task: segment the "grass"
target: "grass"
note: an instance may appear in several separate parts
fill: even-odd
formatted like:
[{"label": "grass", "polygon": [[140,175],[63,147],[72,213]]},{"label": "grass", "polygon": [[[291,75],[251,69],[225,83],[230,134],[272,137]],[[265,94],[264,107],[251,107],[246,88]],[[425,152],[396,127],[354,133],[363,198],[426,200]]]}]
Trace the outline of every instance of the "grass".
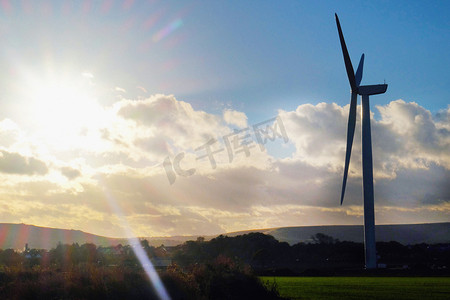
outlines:
[{"label": "grass", "polygon": [[450,299],[450,277],[260,277],[264,283],[268,286],[276,282],[280,296],[292,299],[393,299],[397,300],[404,299]]}]

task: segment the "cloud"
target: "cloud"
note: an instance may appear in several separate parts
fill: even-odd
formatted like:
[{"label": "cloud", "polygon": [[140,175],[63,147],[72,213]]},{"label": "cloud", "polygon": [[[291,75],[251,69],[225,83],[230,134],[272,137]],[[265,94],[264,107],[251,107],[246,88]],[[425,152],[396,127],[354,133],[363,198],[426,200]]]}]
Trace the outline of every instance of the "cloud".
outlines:
[{"label": "cloud", "polygon": [[201,111],[194,110],[190,104],[185,102],[176,100],[174,96],[156,95],[144,100],[123,100],[116,104],[117,115],[128,120],[133,120],[138,125],[152,132],[153,136],[163,136],[175,146],[186,150],[195,148],[211,139],[229,132],[229,129],[221,125],[220,117]]},{"label": "cloud", "polygon": [[11,120],[9,119],[5,119],[0,122],[0,145],[6,147],[8,147],[15,143],[19,138],[20,134],[21,134],[19,126]]},{"label": "cloud", "polygon": [[416,205],[438,205],[444,203],[450,203],[450,187],[448,183],[450,182],[450,171],[442,166],[433,164],[425,168],[403,169],[397,172],[397,177],[393,180],[385,179],[381,179],[376,182],[376,191],[377,201],[385,204],[391,206],[414,207]]},{"label": "cloud", "polygon": [[121,92],[122,93],[126,93],[126,90],[123,88],[119,87],[115,87],[115,91]]},{"label": "cloud", "polygon": [[94,75],[92,73],[88,72],[84,72],[83,71],[82,76],[89,79],[93,79],[94,77]]},{"label": "cloud", "polygon": [[342,164],[342,154],[345,149],[345,143],[344,136],[346,132],[346,122],[347,109],[339,106],[337,104],[321,103],[316,105],[306,104],[298,106],[296,110],[288,112],[281,110],[279,115],[282,119],[291,140],[294,144],[296,149],[295,158],[303,161],[307,161],[309,165],[322,166],[326,166],[335,169]]},{"label": "cloud", "polygon": [[4,150],[0,150],[0,172],[13,174],[28,175],[45,175],[48,171],[47,165],[44,162],[33,157],[26,157],[21,155],[17,153],[11,153]]},{"label": "cloud", "polygon": [[[407,103],[403,100],[391,101],[387,106],[376,106],[381,115],[381,120],[371,119],[374,168],[374,178],[394,178],[399,170],[414,168],[428,168],[430,164],[443,165],[446,169],[450,169],[450,155],[447,151],[450,147],[450,132],[448,128],[448,112],[441,112],[435,119],[427,110],[415,103]],[[322,103],[315,105],[307,104],[299,106],[294,112],[279,111],[291,139],[296,147],[295,158],[315,166],[327,166],[330,170],[337,171],[342,169],[345,154],[348,111],[349,106],[341,107],[335,104]],[[361,125],[358,117],[357,121],[350,165],[350,173],[361,177]],[[360,106],[358,106],[358,116],[360,111]]]},{"label": "cloud", "polygon": [[227,109],[223,111],[223,117],[226,123],[231,125],[235,125],[240,128],[245,128],[248,126],[247,123],[247,117],[245,113],[233,110]]},{"label": "cloud", "polygon": [[62,167],[61,169],[61,173],[66,177],[71,180],[76,178],[80,176],[81,176],[81,172],[79,170],[71,168],[72,167]]},{"label": "cloud", "polygon": [[[124,223],[131,224],[133,231],[140,235],[212,234],[246,229],[285,226],[331,224],[362,224],[362,197],[360,120],[357,121],[352,158],[344,205],[339,206],[345,150],[348,105],[343,107],[333,103],[304,104],[291,111],[280,111],[279,115],[284,125],[294,152],[289,157],[281,158],[260,149],[251,129],[239,133],[241,138],[247,133],[252,136],[248,154],[242,148],[234,148],[230,157],[224,138],[234,133],[232,126],[249,126],[243,113],[232,111],[217,115],[194,109],[190,104],[165,95],[155,95],[146,99],[136,100],[122,99],[104,111],[106,121],[75,138],[71,148],[56,151],[32,136],[26,136],[13,121],[0,121],[0,135],[10,137],[9,142],[2,144],[0,163],[0,193],[0,217],[12,222],[22,222],[48,226],[66,226],[105,235],[121,236]],[[376,108],[380,113],[378,119],[372,119],[372,129],[377,223],[448,221],[450,214],[449,168],[449,110],[441,110],[435,116],[418,104],[398,100]],[[183,169],[195,169],[194,173],[182,176],[171,167],[176,180],[171,184],[163,164],[167,156],[173,165],[175,156],[181,153],[185,154],[179,166]],[[216,140],[213,147],[216,164],[214,169],[203,147],[211,138]],[[278,141],[267,140],[267,147],[276,147],[286,141],[277,136]],[[39,177],[23,176],[9,176],[13,174],[43,175]]]},{"label": "cloud", "polygon": [[157,137],[149,137],[137,138],[134,142],[135,145],[147,151],[161,155],[158,157],[161,157],[166,156],[169,152],[169,148],[165,138],[159,136],[155,136]]},{"label": "cloud", "polygon": [[389,171],[399,168],[423,168],[428,169],[431,164],[443,165],[446,169],[450,169],[450,155],[448,149],[450,149],[450,134],[448,116],[449,110],[446,117],[442,112],[434,119],[431,113],[416,103],[407,103],[402,100],[396,100],[383,107],[377,106],[382,119],[374,124],[374,154],[384,161],[377,160],[378,164],[385,170]]},{"label": "cloud", "polygon": [[139,86],[135,87],[145,93],[149,93],[148,92],[145,88],[141,86]]}]

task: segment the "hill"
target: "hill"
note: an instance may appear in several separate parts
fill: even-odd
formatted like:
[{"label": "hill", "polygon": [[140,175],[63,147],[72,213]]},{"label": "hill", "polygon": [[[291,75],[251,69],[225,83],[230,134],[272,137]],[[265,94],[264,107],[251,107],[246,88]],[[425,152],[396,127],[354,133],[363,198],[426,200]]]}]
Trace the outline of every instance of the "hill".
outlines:
[{"label": "hill", "polygon": [[[376,240],[385,242],[396,241],[404,245],[426,243],[430,244],[441,243],[450,243],[450,222],[444,223],[412,224],[380,225],[376,225]],[[313,226],[287,227],[257,230],[233,232],[226,235],[231,236],[240,235],[251,232],[259,232],[274,236],[277,240],[293,244],[301,242],[307,242],[311,241],[311,237],[317,233],[323,233],[343,241],[363,242],[364,234],[362,225],[336,225],[332,226]]]},{"label": "hill", "polygon": [[[99,246],[108,246],[120,244],[129,244],[126,238],[111,238],[92,234],[77,230],[71,230],[42,227],[32,225],[20,224],[0,223],[0,249],[5,249],[9,248],[18,249],[23,249],[27,242],[30,248],[49,249],[54,247],[60,242],[66,244],[79,243],[77,244],[93,243]],[[377,241],[396,241],[405,245],[412,244],[427,243],[431,244],[436,243],[450,243],[450,222],[445,223],[415,224],[389,225],[376,225],[376,237]],[[274,236],[278,241],[287,242],[292,245],[301,242],[309,242],[311,237],[317,233],[323,233],[343,241],[363,242],[363,227],[358,225],[337,225],[335,226],[312,226],[288,227],[243,231],[228,233],[223,235],[232,236],[242,235],[251,232],[259,232]],[[148,240],[150,245],[159,247],[162,243],[166,246],[173,246],[181,244],[189,240],[195,240],[200,236],[174,236],[172,237],[142,237]],[[204,236],[207,241],[217,236]]]},{"label": "hill", "polygon": [[80,245],[86,243],[93,243],[100,246],[108,246],[118,244],[124,239],[117,239],[100,236],[77,230],[71,230],[43,227],[21,224],[0,223],[0,248],[5,249],[9,248],[16,249],[23,249],[26,243],[28,244],[29,248],[48,249],[54,248],[60,242],[66,244],[79,243]]}]

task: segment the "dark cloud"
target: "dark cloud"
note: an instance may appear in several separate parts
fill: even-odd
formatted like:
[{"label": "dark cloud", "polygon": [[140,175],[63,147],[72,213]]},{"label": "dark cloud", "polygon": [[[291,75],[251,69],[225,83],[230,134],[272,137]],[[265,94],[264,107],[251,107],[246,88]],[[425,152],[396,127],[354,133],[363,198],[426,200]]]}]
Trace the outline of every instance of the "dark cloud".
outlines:
[{"label": "dark cloud", "polygon": [[81,176],[81,172],[79,170],[69,167],[62,167],[61,169],[61,173],[66,177],[71,180],[76,178],[80,176]]},{"label": "dark cloud", "polygon": [[376,198],[380,202],[387,205],[397,206],[412,207],[420,205],[432,205],[441,204],[446,202],[450,202],[450,170],[446,169],[442,166],[432,164],[426,169],[403,169],[397,172],[397,177],[393,180],[385,179],[377,180],[375,187]]},{"label": "dark cloud", "polygon": [[48,168],[46,164],[42,161],[32,157],[26,157],[21,155],[17,153],[12,153],[4,150],[0,150],[0,172],[13,174],[30,175],[44,175],[48,172]]}]

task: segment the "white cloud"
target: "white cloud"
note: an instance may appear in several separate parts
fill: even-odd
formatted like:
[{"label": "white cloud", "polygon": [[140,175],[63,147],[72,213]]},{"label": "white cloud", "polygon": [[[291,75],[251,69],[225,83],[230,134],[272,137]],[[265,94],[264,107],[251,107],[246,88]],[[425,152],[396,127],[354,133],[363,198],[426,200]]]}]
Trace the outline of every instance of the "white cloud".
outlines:
[{"label": "white cloud", "polygon": [[247,117],[245,113],[233,110],[227,109],[223,111],[223,117],[226,123],[231,125],[235,125],[240,128],[245,128],[248,126],[247,123]]},{"label": "white cloud", "polygon": [[21,134],[21,132],[19,126],[11,120],[9,119],[5,119],[0,122],[0,146],[8,147],[15,143],[19,138]]},{"label": "white cloud", "polygon": [[[446,170],[450,168],[450,155],[448,151],[450,147],[450,132],[448,128],[448,120],[441,111],[439,120],[435,120],[429,111],[415,103],[407,103],[403,100],[391,101],[387,106],[376,106],[382,116],[380,120],[371,119],[374,168],[375,178],[392,178],[396,176],[397,171],[403,168],[427,168],[433,163],[444,166]],[[342,169],[345,154],[348,113],[349,106],[341,107],[335,104],[320,103],[316,105],[308,104],[299,106],[294,112],[279,111],[291,139],[296,147],[295,158],[315,166],[325,166],[334,171]],[[359,117],[357,121],[351,157],[350,173],[361,177],[361,126]],[[360,106],[358,106],[358,117],[360,111]]]},{"label": "white cloud", "polygon": [[450,169],[450,135],[448,119],[441,121],[435,120],[429,111],[420,106],[416,103],[407,103],[402,100],[396,100],[383,107],[377,106],[382,119],[374,124],[374,153],[384,161],[377,160],[378,164],[384,169],[405,167],[406,168],[423,168],[427,169],[433,163],[444,166],[446,169]]},{"label": "white cloud", "polygon": [[[345,138],[347,122],[347,112],[348,106],[343,108],[334,103],[330,104],[326,103],[320,103],[316,105],[306,104],[298,106],[296,110],[288,112],[281,110],[279,115],[282,119],[291,140],[296,146],[295,158],[306,162],[311,165],[320,166],[326,166],[334,170],[341,167],[342,163],[343,154],[345,150]],[[356,132],[355,136],[359,135]]]},{"label": "white cloud", "polygon": [[122,93],[126,93],[126,90],[123,88],[119,87],[115,87],[115,91],[121,92]]},{"label": "white cloud", "polygon": [[181,149],[193,149],[205,143],[211,138],[215,138],[229,132],[227,128],[221,125],[219,117],[202,111],[195,111],[190,104],[185,102],[176,100],[174,96],[156,95],[143,100],[123,100],[117,103],[116,106],[118,116],[134,121],[138,125],[146,128],[155,136],[163,136],[175,146]]},{"label": "white cloud", "polygon": [[148,92],[145,88],[141,86],[139,86],[135,87],[145,93],[149,93]]},{"label": "white cloud", "polygon": [[89,79],[93,79],[94,77],[94,75],[92,73],[88,72],[84,72],[83,71],[82,76]]}]

